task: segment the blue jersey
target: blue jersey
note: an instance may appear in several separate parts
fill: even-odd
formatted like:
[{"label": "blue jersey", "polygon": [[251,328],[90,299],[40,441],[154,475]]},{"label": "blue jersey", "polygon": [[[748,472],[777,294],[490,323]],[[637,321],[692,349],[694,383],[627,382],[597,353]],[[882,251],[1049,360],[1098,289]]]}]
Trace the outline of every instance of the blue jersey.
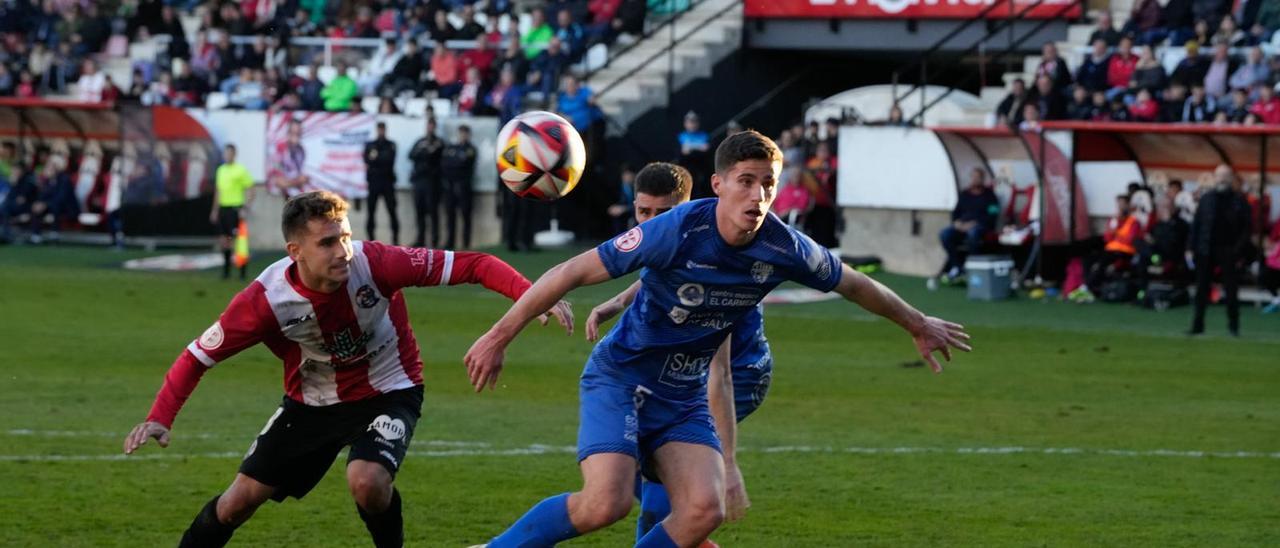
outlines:
[{"label": "blue jersey", "polygon": [[717,231],[715,218],[716,198],[687,202],[599,246],[596,251],[612,277],[619,277],[645,267],[641,275],[642,286],[631,306],[593,351],[587,368],[675,397],[686,397],[703,393],[710,360],[726,336],[750,313],[755,313],[764,296],[783,281],[791,280],[824,292],[834,289],[841,279],[841,264],[833,253],[769,214],[752,243],[735,248],[726,243]]}]

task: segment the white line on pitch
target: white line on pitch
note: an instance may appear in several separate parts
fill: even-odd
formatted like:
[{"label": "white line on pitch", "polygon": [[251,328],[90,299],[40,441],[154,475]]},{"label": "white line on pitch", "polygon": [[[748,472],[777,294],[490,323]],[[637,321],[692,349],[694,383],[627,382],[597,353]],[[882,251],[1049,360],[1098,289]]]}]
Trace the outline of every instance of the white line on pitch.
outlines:
[{"label": "white line on pitch", "polygon": [[[812,446],[775,446],[777,447],[741,448],[741,452],[780,453],[812,453],[882,455],[921,454],[988,455],[1040,454],[1045,455],[1087,455],[1133,457],[1224,458],[1237,459],[1280,459],[1280,452],[1171,450],[1165,449],[1143,450],[1023,447],[1019,446],[950,448],[930,447],[844,447]],[[243,452],[170,453],[164,452],[147,452],[129,456],[121,454],[55,455],[0,455],[0,462],[122,461],[127,460],[170,460],[194,458],[240,458]],[[487,448],[477,449],[461,448],[407,452],[410,457],[433,458],[468,456],[520,456],[576,453],[576,447],[536,444],[523,447],[500,449]],[[457,442],[441,442],[427,440],[425,444],[438,446]]]}]

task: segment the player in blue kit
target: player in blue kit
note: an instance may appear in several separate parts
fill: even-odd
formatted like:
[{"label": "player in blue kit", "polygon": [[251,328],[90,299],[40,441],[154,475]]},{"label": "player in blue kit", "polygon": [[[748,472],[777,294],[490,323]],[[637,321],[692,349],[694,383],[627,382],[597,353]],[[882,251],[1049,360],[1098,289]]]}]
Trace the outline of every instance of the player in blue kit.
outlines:
[{"label": "player in blue kit", "polygon": [[[708,390],[710,402],[721,402],[720,406],[712,405],[711,412],[718,425],[728,421],[738,423],[758,409],[767,394],[770,385],[773,361],[763,327],[763,305],[757,305],[757,309],[744,315],[733,330],[730,341],[729,365],[731,379],[714,374],[720,370],[713,367],[709,376]],[[647,164],[635,177],[634,217],[638,223],[642,223],[687,201],[692,187],[692,176],[684,167],[662,162]],[[741,517],[750,504],[735,456],[736,440],[722,432],[720,439],[725,463],[726,483],[726,519],[732,521]],[[671,511],[669,497],[661,484],[642,480],[636,493],[642,505],[637,525],[637,540],[645,535]],[[587,339],[594,342],[597,338],[600,324],[611,319],[630,305],[642,284],[638,281],[623,292],[592,309],[585,325]],[[733,399],[717,399],[717,389],[733,393]],[[726,359],[721,351],[716,354],[715,359]],[[726,410],[727,401],[734,404]]]},{"label": "player in blue kit", "polygon": [[[645,268],[635,302],[594,349],[581,377],[578,457],[584,480],[582,490],[543,499],[489,545],[493,548],[547,546],[608,526],[629,514],[637,469],[668,487],[672,513],[639,541],[636,546],[697,546],[722,522],[724,514],[724,463],[707,399],[707,378],[713,356],[745,313],[752,312],[767,293],[784,281],[794,281],[822,291],[835,291],[864,308],[897,323],[911,335],[920,355],[940,373],[934,350],[950,360],[950,348],[969,350],[962,326],[928,316],[911,307],[889,289],[843,264],[830,252],[769,214],[783,158],[776,144],[756,131],[730,135],[717,150],[712,186],[718,198],[687,202],[549,270],[467,353],[465,360],[470,380],[477,391],[496,385],[506,348],[525,326],[574,288],[600,283]],[[732,435],[733,423],[720,426]]]}]

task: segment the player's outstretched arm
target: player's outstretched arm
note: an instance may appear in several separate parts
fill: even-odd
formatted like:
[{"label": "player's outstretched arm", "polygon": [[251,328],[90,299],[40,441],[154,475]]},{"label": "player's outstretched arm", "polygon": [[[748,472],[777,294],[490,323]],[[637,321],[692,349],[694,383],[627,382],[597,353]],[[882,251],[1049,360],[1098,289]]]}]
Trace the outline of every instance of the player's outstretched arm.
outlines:
[{"label": "player's outstretched arm", "polygon": [[742,518],[750,504],[741,472],[736,462],[736,414],[731,362],[731,336],[726,338],[712,359],[708,383],[708,401],[711,413],[715,421],[716,430],[720,439],[725,468],[725,488],[726,520],[733,521]]},{"label": "player's outstretched arm", "polygon": [[643,282],[638,280],[621,293],[593,308],[586,321],[585,328],[587,340],[595,342],[598,338],[600,324],[606,322],[621,312],[632,303]]},{"label": "player's outstretched arm", "polygon": [[578,287],[596,284],[612,279],[595,249],[590,249],[577,256],[550,269],[532,285],[495,325],[475,342],[464,358],[471,384],[478,393],[487,385],[492,389],[495,385],[502,366],[506,347],[530,321],[557,305],[568,292]]},{"label": "player's outstretched arm", "polygon": [[961,325],[926,315],[908,304],[889,288],[846,265],[842,265],[841,279],[834,291],[869,311],[893,321],[910,333],[921,356],[931,367],[935,373],[941,373],[942,367],[933,355],[935,351],[941,352],[946,361],[951,361],[951,347],[967,352],[973,350],[967,343],[970,337]]},{"label": "player's outstretched arm", "polygon": [[170,436],[170,428],[178,412],[196,387],[207,368],[196,359],[188,350],[184,350],[170,369],[146,419],[134,427],[124,441],[123,450],[125,454],[131,454],[152,438],[156,439],[159,446],[163,448],[169,446]]}]

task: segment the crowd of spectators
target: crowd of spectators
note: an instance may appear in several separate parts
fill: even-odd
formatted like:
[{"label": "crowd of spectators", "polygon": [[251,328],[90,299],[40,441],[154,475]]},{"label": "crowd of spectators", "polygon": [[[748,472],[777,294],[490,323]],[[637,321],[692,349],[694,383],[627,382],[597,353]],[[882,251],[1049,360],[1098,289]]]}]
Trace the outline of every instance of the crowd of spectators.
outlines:
[{"label": "crowd of spectators", "polygon": [[[202,106],[211,92],[220,92],[231,108],[342,111],[360,108],[363,97],[435,97],[454,100],[461,114],[498,114],[510,106],[513,85],[536,98],[553,99],[564,76],[592,45],[627,41],[642,30],[647,7],[645,0],[563,0],[528,4],[509,0],[366,0],[347,2],[308,0],[165,1],[157,0],[14,0],[0,3],[0,96],[33,97],[53,96],[90,102],[136,100],[148,105]],[[132,58],[130,81],[119,83],[101,71],[100,61],[127,56],[131,44],[161,43],[153,58]],[[324,49],[294,45],[302,37],[386,39],[376,51],[339,45],[331,47],[332,67],[322,66]],[[394,101],[382,101],[379,111],[396,111]],[[528,20],[527,31],[520,33],[520,13]],[[183,24],[184,18],[199,25]]]},{"label": "crowd of spectators", "polygon": [[[996,111],[999,125],[1030,128],[1044,120],[1108,121],[1157,123],[1280,124],[1280,99],[1275,91],[1280,82],[1280,54],[1267,57],[1264,47],[1270,48],[1280,24],[1280,1],[1248,0],[1236,3],[1225,0],[1170,0],[1162,6],[1158,0],[1140,0],[1125,27],[1116,30],[1109,14],[1100,15],[1090,39],[1090,50],[1076,68],[1069,67],[1052,42],[1043,45],[1042,58],[1030,83],[1020,79],[1012,82],[1011,89]],[[1160,60],[1168,48],[1181,49],[1185,56],[1169,71]]]}]

